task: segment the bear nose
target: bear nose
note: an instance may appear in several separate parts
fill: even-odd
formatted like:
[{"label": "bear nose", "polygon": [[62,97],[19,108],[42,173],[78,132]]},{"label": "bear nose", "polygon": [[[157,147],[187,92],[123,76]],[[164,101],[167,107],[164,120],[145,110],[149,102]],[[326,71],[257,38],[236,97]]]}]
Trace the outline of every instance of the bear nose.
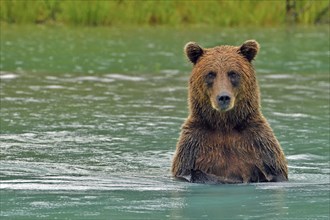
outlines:
[{"label": "bear nose", "polygon": [[221,109],[225,109],[228,108],[228,107],[230,103],[231,99],[230,95],[226,93],[221,93],[223,94],[218,95],[218,103],[221,108]]}]

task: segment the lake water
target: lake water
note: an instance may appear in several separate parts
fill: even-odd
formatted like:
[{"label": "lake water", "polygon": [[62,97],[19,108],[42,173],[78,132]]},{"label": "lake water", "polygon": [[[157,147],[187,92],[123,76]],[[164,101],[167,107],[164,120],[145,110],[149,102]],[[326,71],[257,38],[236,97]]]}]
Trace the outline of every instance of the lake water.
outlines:
[{"label": "lake water", "polygon": [[[329,37],[329,27],[323,26],[311,28],[228,29],[218,28],[79,28],[31,26],[7,26],[1,23],[1,93],[0,218],[5,219],[329,219],[330,205],[329,193],[330,181],[329,128],[330,124]],[[176,181],[170,175],[170,166],[181,125],[187,115],[187,82],[191,66],[183,55],[183,47],[187,41],[196,41],[207,48],[220,44],[240,44],[248,39],[256,39],[261,45],[261,50],[255,62],[262,95],[262,108],[282,146],[289,164],[289,182],[228,185],[203,185]]]}]

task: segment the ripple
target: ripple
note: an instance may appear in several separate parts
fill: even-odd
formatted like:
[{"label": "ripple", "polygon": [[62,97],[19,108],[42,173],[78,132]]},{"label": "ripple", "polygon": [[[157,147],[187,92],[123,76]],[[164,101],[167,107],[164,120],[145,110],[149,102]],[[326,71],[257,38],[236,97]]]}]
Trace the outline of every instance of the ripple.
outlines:
[{"label": "ripple", "polygon": [[0,71],[0,79],[3,80],[9,80],[14,79],[19,77],[18,75],[13,73],[5,72]]},{"label": "ripple", "polygon": [[19,102],[26,103],[44,103],[49,101],[45,99],[41,99],[31,98],[33,97],[29,98],[13,97],[5,97],[1,98],[1,101]]},{"label": "ripple", "polygon": [[141,81],[145,81],[145,78],[142,77],[130,76],[119,74],[107,74],[106,77],[118,80],[131,81],[136,81],[134,82]]},{"label": "ripple", "polygon": [[263,78],[274,79],[291,79],[296,77],[294,75],[286,74],[268,74],[270,75],[263,76]]},{"label": "ripple", "polygon": [[[67,190],[74,191],[97,190],[121,190],[144,191],[164,191],[173,190],[177,191],[182,189],[176,182],[171,179],[169,174],[165,175],[155,175],[151,173],[145,173],[144,175],[126,170],[125,172],[114,174],[107,173],[101,170],[97,171],[87,167],[63,163],[52,164],[43,162],[39,163],[35,162],[8,162],[1,164],[2,177],[0,183],[0,189],[25,190],[41,190],[62,191]],[[15,175],[16,179],[7,179],[3,177],[9,175]],[[135,160],[130,155],[126,158]],[[29,176],[29,178],[24,177]]]},{"label": "ripple", "polygon": [[[262,183],[256,184],[256,188],[258,189],[269,190],[279,190],[277,189],[286,190],[303,192],[310,191],[314,191],[315,187],[318,187],[319,192],[320,191],[328,191],[329,183],[329,178],[325,175],[299,175],[299,178],[295,177],[289,176],[289,181],[287,182],[273,183]],[[315,181],[310,181],[312,179]]]},{"label": "ripple", "polygon": [[325,160],[326,158],[322,156],[311,154],[298,154],[294,155],[290,155],[286,157],[288,158],[286,159],[294,161],[297,160],[309,160],[307,161],[316,160]]},{"label": "ripple", "polygon": [[135,177],[107,177],[103,176],[99,177],[92,176],[88,177],[76,177],[72,180],[68,179],[64,179],[60,176],[58,177],[53,177],[52,179],[36,180],[30,180],[14,181],[8,180],[0,181],[0,189],[23,190],[39,190],[56,191],[81,191],[92,190],[119,191],[127,190],[134,191],[166,191],[171,190],[180,191],[180,188],[175,184],[164,184],[164,182],[153,180],[147,177],[143,178]]},{"label": "ripple", "polygon": [[66,87],[59,85],[49,85],[44,87],[46,89],[63,89]]},{"label": "ripple", "polygon": [[160,73],[165,74],[171,76],[172,75],[176,75],[180,73],[180,70],[174,69],[164,69],[160,71]]},{"label": "ripple", "polygon": [[80,76],[82,77],[77,77],[70,80],[71,81],[84,81],[99,82],[103,82],[106,83],[115,81],[112,79],[102,77],[92,76]]},{"label": "ripple", "polygon": [[271,114],[278,116],[286,117],[299,118],[316,118],[316,116],[311,116],[306,114],[300,113],[286,113],[278,112],[274,112]]}]

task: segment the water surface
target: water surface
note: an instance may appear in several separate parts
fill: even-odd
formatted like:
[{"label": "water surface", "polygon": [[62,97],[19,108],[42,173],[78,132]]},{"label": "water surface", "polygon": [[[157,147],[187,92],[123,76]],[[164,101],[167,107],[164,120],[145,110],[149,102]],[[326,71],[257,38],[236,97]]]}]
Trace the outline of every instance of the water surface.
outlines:
[{"label": "water surface", "polygon": [[[0,217],[6,219],[211,219],[329,219],[329,188],[330,184],[329,147],[330,102],[329,61],[329,28],[251,29],[221,29],[193,28],[187,29],[159,28],[84,28],[1,26],[1,104]],[[248,39],[257,39],[261,45],[261,51],[255,63],[262,94],[262,108],[282,146],[289,164],[289,182],[230,185],[201,185],[176,181],[171,177],[170,166],[181,125],[187,115],[187,82],[191,66],[183,56],[183,45],[189,41],[196,41],[207,47],[219,44],[240,44]]]}]

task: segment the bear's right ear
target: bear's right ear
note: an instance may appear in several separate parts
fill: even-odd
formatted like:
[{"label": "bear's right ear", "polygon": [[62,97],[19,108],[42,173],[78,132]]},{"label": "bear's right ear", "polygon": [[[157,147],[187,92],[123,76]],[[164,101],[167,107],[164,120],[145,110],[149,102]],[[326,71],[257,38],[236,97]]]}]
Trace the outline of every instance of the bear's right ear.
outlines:
[{"label": "bear's right ear", "polygon": [[259,51],[259,49],[260,47],[258,42],[254,40],[248,40],[243,43],[239,49],[239,51],[250,63],[253,60]]},{"label": "bear's right ear", "polygon": [[204,51],[202,47],[200,47],[197,43],[193,42],[190,42],[186,44],[184,48],[184,51],[186,55],[193,64],[196,64],[199,58],[203,55]]}]

